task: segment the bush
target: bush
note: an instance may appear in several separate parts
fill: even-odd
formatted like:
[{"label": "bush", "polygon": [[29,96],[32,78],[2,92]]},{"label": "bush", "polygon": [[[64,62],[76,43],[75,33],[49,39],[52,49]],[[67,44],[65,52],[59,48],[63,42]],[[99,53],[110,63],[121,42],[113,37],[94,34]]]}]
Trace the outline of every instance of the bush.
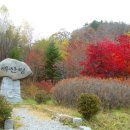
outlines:
[{"label": "bush", "polygon": [[78,110],[81,115],[82,113],[82,116],[86,119],[90,119],[91,118],[96,114],[98,114],[96,113],[100,110],[100,106],[101,102],[99,98],[95,95],[93,94],[81,94],[78,99],[77,102]]},{"label": "bush", "polygon": [[40,94],[36,94],[35,99],[35,101],[39,104],[44,103],[51,98],[50,97],[47,93],[38,93]]},{"label": "bush", "polygon": [[3,125],[4,121],[10,117],[11,117],[12,108],[10,103],[7,101],[6,100],[3,96],[0,96],[0,127]]},{"label": "bush", "polygon": [[25,99],[35,99],[36,94],[40,93],[41,91],[38,87],[32,84],[27,86],[26,85],[22,86],[22,92],[21,90],[22,94],[22,98]]},{"label": "bush", "polygon": [[57,103],[69,106],[76,106],[76,101],[79,95],[83,93],[87,93],[89,94],[91,93],[97,95],[101,100],[103,108],[111,109],[112,108],[129,107],[130,105],[130,85],[127,84],[120,80],[116,79],[107,79],[93,78],[85,77],[82,77],[78,78],[66,79],[61,81],[56,84],[53,90],[53,97],[57,102]]},{"label": "bush", "polygon": [[36,86],[38,86],[38,88],[44,90],[48,92],[50,92],[53,87],[53,85],[51,81],[43,81],[45,80],[38,82],[37,81]]},{"label": "bush", "polygon": [[22,94],[22,98],[25,99],[31,99],[35,100],[35,96],[40,93],[40,94],[43,93],[50,93],[53,86],[51,82],[47,81],[43,81],[35,83],[31,84],[33,83],[28,83],[28,84],[23,81],[22,84],[21,92]]}]

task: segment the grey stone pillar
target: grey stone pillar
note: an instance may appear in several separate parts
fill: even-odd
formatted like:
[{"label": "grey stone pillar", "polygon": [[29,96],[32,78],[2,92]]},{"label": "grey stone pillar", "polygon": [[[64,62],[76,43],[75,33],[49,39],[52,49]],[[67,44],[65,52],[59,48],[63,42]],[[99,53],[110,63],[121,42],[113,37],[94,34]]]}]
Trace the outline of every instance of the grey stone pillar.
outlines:
[{"label": "grey stone pillar", "polygon": [[21,102],[22,101],[20,89],[20,81],[18,80],[12,80],[11,78],[7,77],[3,77],[1,85],[0,94],[4,96],[5,96],[6,99],[10,102],[15,102],[13,103]]},{"label": "grey stone pillar", "polygon": [[9,119],[5,121],[4,126],[4,130],[13,130],[13,121],[10,119]]}]

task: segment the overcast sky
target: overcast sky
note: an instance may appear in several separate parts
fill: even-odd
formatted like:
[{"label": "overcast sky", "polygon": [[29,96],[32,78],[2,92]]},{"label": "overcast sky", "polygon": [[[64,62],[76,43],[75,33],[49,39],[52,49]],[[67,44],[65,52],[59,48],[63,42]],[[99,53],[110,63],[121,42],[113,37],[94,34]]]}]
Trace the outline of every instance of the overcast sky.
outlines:
[{"label": "overcast sky", "polygon": [[10,19],[14,22],[15,25],[19,25],[24,21],[28,21],[28,22],[34,29],[34,39],[37,39],[42,37],[46,38],[50,36],[52,34],[64,28],[66,30],[70,32],[75,29],[82,27],[86,22],[90,23],[94,20],[100,20],[115,21],[117,22],[122,21],[126,23],[130,23],[130,0],[0,0],[0,6],[5,5],[6,5],[9,10],[10,15]]}]

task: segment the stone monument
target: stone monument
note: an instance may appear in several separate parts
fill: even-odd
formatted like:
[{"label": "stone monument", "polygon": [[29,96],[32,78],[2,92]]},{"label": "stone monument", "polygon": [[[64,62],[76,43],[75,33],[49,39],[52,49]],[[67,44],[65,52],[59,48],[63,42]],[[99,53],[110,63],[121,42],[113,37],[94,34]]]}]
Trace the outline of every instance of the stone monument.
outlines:
[{"label": "stone monument", "polygon": [[5,97],[8,101],[13,102],[15,103],[20,102],[22,101],[20,89],[20,79],[26,78],[28,76],[32,74],[32,72],[28,65],[23,62],[13,59],[8,58],[0,62],[0,77],[3,77],[1,84],[0,91],[0,95],[6,96]]}]

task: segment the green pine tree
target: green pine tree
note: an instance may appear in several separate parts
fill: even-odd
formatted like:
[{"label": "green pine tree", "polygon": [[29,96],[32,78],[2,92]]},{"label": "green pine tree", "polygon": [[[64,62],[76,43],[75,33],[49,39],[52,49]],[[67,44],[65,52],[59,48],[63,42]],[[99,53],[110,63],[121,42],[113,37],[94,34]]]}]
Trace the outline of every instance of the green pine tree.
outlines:
[{"label": "green pine tree", "polygon": [[57,49],[52,41],[48,46],[46,52],[46,60],[47,58],[45,68],[46,79],[48,80],[50,80],[54,83],[58,78],[59,80],[59,76],[60,76],[55,65],[55,63],[61,59],[61,55],[58,48]]}]

